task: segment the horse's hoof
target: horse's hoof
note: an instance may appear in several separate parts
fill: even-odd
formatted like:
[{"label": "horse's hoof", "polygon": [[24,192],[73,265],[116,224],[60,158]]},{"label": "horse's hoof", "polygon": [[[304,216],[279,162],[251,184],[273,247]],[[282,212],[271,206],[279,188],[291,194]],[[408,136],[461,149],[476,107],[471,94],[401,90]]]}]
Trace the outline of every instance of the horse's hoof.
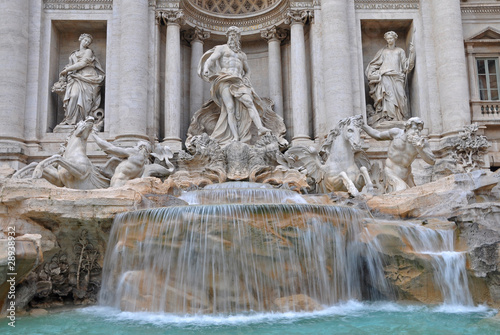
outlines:
[{"label": "horse's hoof", "polygon": [[351,191],[347,193],[349,194],[350,198],[354,198],[359,196],[360,193],[356,190],[357,191]]}]

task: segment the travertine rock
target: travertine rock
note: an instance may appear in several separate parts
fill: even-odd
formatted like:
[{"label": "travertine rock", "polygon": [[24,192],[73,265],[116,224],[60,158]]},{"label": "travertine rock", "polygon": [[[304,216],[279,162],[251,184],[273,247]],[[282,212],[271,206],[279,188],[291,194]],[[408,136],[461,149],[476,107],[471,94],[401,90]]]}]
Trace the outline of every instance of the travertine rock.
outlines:
[{"label": "travertine rock", "polygon": [[30,311],[30,315],[33,316],[43,316],[48,314],[49,312],[47,310],[40,308],[36,308],[38,309],[33,309]]},{"label": "travertine rock", "polygon": [[[409,223],[422,225],[422,221],[411,221],[385,220],[377,219],[373,221],[369,220],[366,226],[369,234],[364,235],[368,244],[374,241],[380,246],[379,251],[382,254],[384,266],[383,271],[395,296],[391,298],[405,300],[418,301],[424,303],[439,303],[443,301],[441,293],[433,278],[433,273],[434,269],[429,256],[414,251],[406,236],[401,232],[400,227]],[[427,228],[453,230],[455,227],[454,223],[436,219],[429,219],[425,221]],[[373,286],[380,289],[381,283],[369,283]]]},{"label": "travertine rock", "polygon": [[482,170],[466,174],[456,174],[430,183],[400,191],[373,197],[367,201],[368,206],[374,211],[399,217],[427,217],[431,216],[440,217],[452,217],[456,211],[474,201],[475,197],[490,193],[491,189],[500,181],[500,174],[495,174]]},{"label": "travertine rock", "polygon": [[[131,180],[120,188],[85,191],[58,187],[43,179],[0,179],[0,231],[7,232],[9,227],[15,227],[16,235],[16,282],[19,293],[18,307],[23,308],[34,296],[41,299],[54,294],[63,297],[68,296],[76,282],[72,284],[72,274],[76,271],[71,268],[75,261],[75,244],[82,229],[87,229],[89,241],[100,256],[96,261],[102,266],[102,259],[104,255],[109,232],[115,215],[120,212],[160,205],[186,204],[182,201],[167,194],[176,187],[171,181],[163,182],[155,177]],[[0,302],[4,302],[8,287],[6,282],[7,266],[7,235],[1,234],[0,239]],[[60,262],[53,258],[63,250],[67,260]],[[26,276],[37,268],[36,279],[23,281]],[[38,306],[52,306],[49,301]],[[44,265],[50,265],[45,270]]]},{"label": "travertine rock", "polygon": [[[500,174],[483,171],[476,171],[472,173],[452,175],[434,182],[402,191],[375,197],[368,200],[367,204],[375,215],[386,214],[401,218],[420,217],[422,223],[426,223],[426,227],[432,227],[436,221],[429,217],[444,217],[450,220],[447,224],[457,231],[455,249],[467,251],[467,270],[472,297],[475,303],[487,302],[491,306],[500,306],[500,224],[500,208],[497,191]],[[415,254],[405,246],[404,238],[395,229],[403,222],[378,220],[373,224],[367,225],[371,238],[376,238],[382,247],[386,264],[384,269],[386,276],[393,284],[397,293],[400,298],[428,302],[439,302],[441,298],[440,293],[434,286],[428,260]],[[440,226],[445,228],[446,222],[441,222]]]},{"label": "travertine rock", "polygon": [[[52,295],[67,299],[75,284],[74,272],[75,257],[74,250],[75,240],[84,228],[88,231],[89,241],[101,255],[97,263],[101,266],[113,218],[118,213],[134,209],[187,204],[173,195],[181,189],[174,179],[170,178],[163,182],[155,177],[131,180],[119,188],[84,191],[57,187],[44,180],[0,179],[0,222],[3,232],[10,225],[16,227],[18,243],[23,253],[18,255],[21,276],[26,276],[35,268],[37,279],[26,278],[18,287],[20,294],[20,306],[26,306],[32,297],[31,307],[48,307],[56,303],[43,300]],[[367,196],[367,205],[375,215],[389,214],[398,218],[418,217],[417,223],[441,229],[453,229],[457,226],[459,235],[457,248],[468,252],[469,281],[475,303],[487,301],[491,306],[500,306],[500,206],[498,202],[498,185],[500,174],[482,171],[453,175],[428,184],[408,189],[404,191],[372,197]],[[384,272],[399,299],[415,300],[428,303],[438,303],[442,301],[441,294],[433,282],[432,269],[428,257],[414,254],[397,228],[406,221],[376,219],[376,221],[367,221],[366,226],[372,239],[376,238],[382,247],[384,260]],[[0,275],[1,288],[5,294],[5,257],[1,256]],[[307,201],[314,204],[331,203],[327,196],[310,196]],[[67,261],[61,262],[53,258],[62,251],[67,252]],[[345,205],[363,207],[362,198]],[[288,267],[291,277],[297,270],[290,263]],[[449,218],[456,222],[434,219],[432,217]],[[144,297],[144,301],[136,303],[148,305],[148,297]],[[285,227],[289,221],[285,218],[280,225]],[[79,302],[86,303],[92,302],[83,297]],[[122,303],[129,308],[132,301]],[[378,283],[367,283],[376,288]],[[300,304],[293,308],[304,309]],[[257,227],[262,225],[258,222],[253,222]]]},{"label": "travertine rock", "polygon": [[12,276],[8,276],[8,273],[16,272],[16,285],[23,281],[30,272],[43,262],[43,254],[41,248],[41,235],[37,234],[27,234],[16,237],[15,249],[16,253],[15,260],[15,271],[11,270],[9,266],[8,251],[8,240],[6,235],[0,237],[0,311],[7,300],[6,299],[11,284],[7,281]]},{"label": "travertine rock", "polygon": [[487,202],[468,205],[460,209],[454,219],[457,224],[460,233],[459,237],[459,241],[468,251],[468,265],[475,278],[483,280],[475,280],[476,286],[486,286],[484,290],[490,293],[485,295],[483,300],[496,307],[500,307],[500,204],[497,202]]},{"label": "travertine rock", "polygon": [[12,176],[15,172],[15,170],[8,165],[6,164],[2,164],[0,167],[0,178],[7,178]]},{"label": "travertine rock", "polygon": [[274,302],[280,312],[297,311],[317,311],[323,309],[322,305],[315,300],[308,296],[303,294],[299,294],[297,295],[289,296],[275,299]]}]

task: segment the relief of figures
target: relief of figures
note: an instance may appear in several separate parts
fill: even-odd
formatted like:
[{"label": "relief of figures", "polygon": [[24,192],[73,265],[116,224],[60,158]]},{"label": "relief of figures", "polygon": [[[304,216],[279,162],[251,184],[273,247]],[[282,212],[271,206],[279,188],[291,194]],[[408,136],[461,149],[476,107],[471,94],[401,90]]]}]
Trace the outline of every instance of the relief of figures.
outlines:
[{"label": "relief of figures", "polygon": [[80,45],[80,49],[73,52],[69,58],[69,64],[64,67],[60,74],[59,81],[53,85],[52,91],[60,95],[63,100],[63,104],[65,116],[60,125],[74,125],[90,116],[100,119],[103,115],[95,115],[101,103],[101,88],[104,82],[105,74],[99,62],[90,46],[94,38],[89,34],[83,34],[79,37]]},{"label": "relief of figures", "polygon": [[373,101],[375,113],[377,116],[377,121],[400,121],[407,120],[410,116],[406,87],[407,77],[414,67],[415,57],[415,50],[412,42],[409,46],[409,54],[407,58],[403,49],[396,46],[396,41],[398,36],[394,31],[390,31],[384,34],[384,38],[387,42],[387,46],[379,50],[376,55],[370,62],[365,71],[369,85],[369,94]]}]

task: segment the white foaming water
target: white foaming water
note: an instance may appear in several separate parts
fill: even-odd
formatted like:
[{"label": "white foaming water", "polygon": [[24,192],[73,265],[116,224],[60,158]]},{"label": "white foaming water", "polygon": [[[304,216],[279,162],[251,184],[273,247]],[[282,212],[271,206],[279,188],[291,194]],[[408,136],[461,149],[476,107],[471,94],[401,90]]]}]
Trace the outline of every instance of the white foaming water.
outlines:
[{"label": "white foaming water", "polygon": [[362,317],[368,314],[375,313],[433,313],[456,314],[467,314],[476,313],[481,314],[485,317],[493,317],[498,311],[484,305],[476,306],[456,306],[442,305],[438,306],[416,305],[406,305],[390,302],[381,302],[365,303],[353,300],[330,306],[324,306],[323,310],[311,312],[288,312],[284,313],[272,312],[261,313],[253,312],[239,314],[225,315],[221,314],[217,315],[183,315],[167,313],[143,312],[125,312],[115,308],[98,306],[88,307],[78,310],[79,313],[100,317],[112,322],[115,321],[120,322],[131,321],[135,324],[152,324],[158,326],[172,325],[181,326],[197,326],[201,327],[226,325],[233,326],[238,326],[267,323],[272,324],[294,322],[303,319],[312,320],[325,317],[336,316]]},{"label": "white foaming water", "polygon": [[473,306],[473,300],[468,285],[465,253],[454,251],[454,230],[436,230],[413,224],[407,226],[400,226],[401,230],[407,238],[415,252],[431,256],[434,269],[434,281],[438,286],[443,296],[444,304],[448,308],[460,308]]},{"label": "white foaming water", "polygon": [[211,205],[244,203],[251,204],[265,204],[263,203],[277,204],[281,203],[306,204],[307,202],[300,194],[291,190],[281,189],[274,189],[271,185],[245,182],[228,182],[228,183],[209,185],[202,189],[183,193],[179,198],[185,201],[190,205]]}]

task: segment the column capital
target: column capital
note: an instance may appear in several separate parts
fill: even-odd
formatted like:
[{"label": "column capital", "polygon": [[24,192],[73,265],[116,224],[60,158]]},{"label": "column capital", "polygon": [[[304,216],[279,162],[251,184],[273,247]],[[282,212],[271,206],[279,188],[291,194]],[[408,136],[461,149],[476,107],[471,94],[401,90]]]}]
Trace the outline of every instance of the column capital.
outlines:
[{"label": "column capital", "polygon": [[156,23],[159,24],[169,25],[173,24],[181,26],[184,22],[184,15],[183,10],[179,9],[166,9],[168,10],[157,11],[156,14]]},{"label": "column capital", "polygon": [[301,9],[289,9],[286,14],[286,16],[285,23],[289,25],[298,24],[305,24],[309,22],[313,19],[314,15],[314,11],[313,10]]},{"label": "column capital", "polygon": [[191,29],[184,31],[183,32],[183,38],[188,42],[191,44],[194,42],[199,42],[203,43],[204,40],[209,38],[210,36],[210,32],[203,29],[201,29],[197,27],[193,28],[195,29]]},{"label": "column capital", "polygon": [[261,37],[269,42],[274,41],[281,41],[287,37],[287,31],[279,28],[274,25],[274,26],[271,27],[263,30],[261,30]]}]

